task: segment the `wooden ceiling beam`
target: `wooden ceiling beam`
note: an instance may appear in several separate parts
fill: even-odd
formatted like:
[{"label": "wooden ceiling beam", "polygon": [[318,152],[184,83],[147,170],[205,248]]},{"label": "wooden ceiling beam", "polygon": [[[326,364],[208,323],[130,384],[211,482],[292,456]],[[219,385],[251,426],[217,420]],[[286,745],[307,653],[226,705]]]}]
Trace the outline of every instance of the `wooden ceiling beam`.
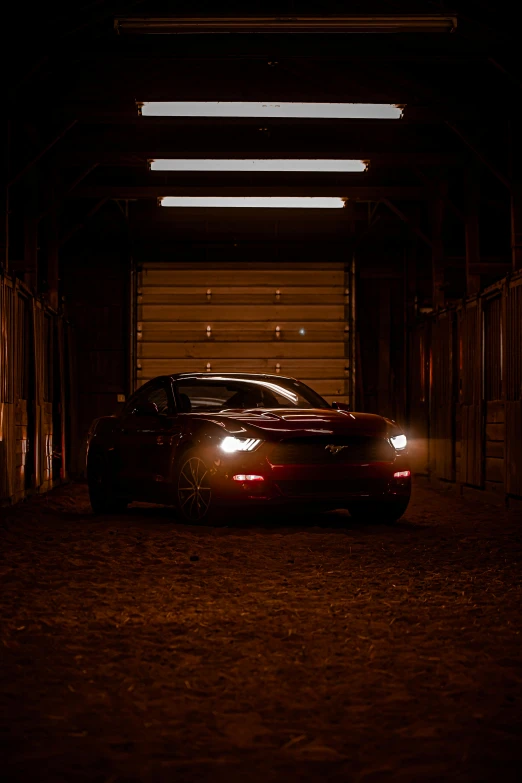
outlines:
[{"label": "wooden ceiling beam", "polygon": [[263,16],[200,16],[196,17],[176,16],[119,17],[115,19],[115,28],[118,33],[137,34],[172,34],[265,33],[289,35],[298,33],[302,34],[347,33],[415,33],[426,32],[450,33],[457,27],[457,19],[456,15],[430,14],[373,14],[368,15],[354,14],[350,15],[304,16],[289,15]]},{"label": "wooden ceiling beam", "polygon": [[450,121],[446,121],[446,123],[473,153],[482,164],[491,171],[491,172],[508,190],[512,190],[512,181],[496,164],[467,133]]},{"label": "wooden ceiling beam", "polygon": [[391,202],[389,197],[386,197],[381,200],[388,208],[392,212],[409,227],[412,232],[431,248],[433,245],[432,240],[424,234],[411,218],[398,208]]},{"label": "wooden ceiling beam", "polygon": [[416,201],[430,198],[430,192],[426,188],[411,186],[352,186],[348,185],[316,186],[312,185],[300,186],[267,186],[263,187],[247,186],[242,187],[188,186],[151,185],[142,186],[122,185],[97,185],[76,188],[72,194],[72,198],[149,199],[155,200],[167,196],[331,196],[337,196],[360,201],[383,201],[387,199]]}]

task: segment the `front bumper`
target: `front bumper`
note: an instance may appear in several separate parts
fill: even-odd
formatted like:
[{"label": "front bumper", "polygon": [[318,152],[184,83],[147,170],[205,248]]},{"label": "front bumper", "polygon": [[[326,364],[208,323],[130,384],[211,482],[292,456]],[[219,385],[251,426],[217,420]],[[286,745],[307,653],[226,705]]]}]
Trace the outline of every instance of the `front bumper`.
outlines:
[{"label": "front bumper", "polygon": [[[251,454],[214,455],[212,485],[215,503],[226,505],[250,505],[271,506],[306,504],[321,505],[327,507],[343,507],[343,503],[355,499],[367,498],[384,502],[409,497],[411,492],[411,477],[394,478],[394,473],[410,470],[406,453],[400,452],[392,462],[355,463],[341,462],[336,464],[272,465],[268,454],[263,446],[259,451]],[[234,475],[262,475],[263,481],[234,481]]]}]

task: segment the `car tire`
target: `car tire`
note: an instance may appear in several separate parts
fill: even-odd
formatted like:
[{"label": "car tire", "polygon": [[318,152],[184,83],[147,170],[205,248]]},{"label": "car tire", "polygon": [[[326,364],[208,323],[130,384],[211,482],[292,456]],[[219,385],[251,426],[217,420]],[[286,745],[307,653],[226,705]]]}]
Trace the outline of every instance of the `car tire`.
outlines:
[{"label": "car tire", "polygon": [[408,506],[410,498],[407,497],[388,501],[358,500],[347,506],[352,519],[372,523],[379,523],[392,524],[402,517]]},{"label": "car tire", "polygon": [[130,501],[115,494],[111,485],[110,475],[106,458],[101,454],[96,454],[89,458],[87,469],[87,475],[90,504],[94,514],[112,514],[121,513],[125,511]]},{"label": "car tire", "polygon": [[177,466],[175,477],[176,508],[183,521],[192,524],[211,524],[217,517],[213,496],[213,491],[211,481],[211,468],[207,461],[197,449],[189,449],[182,454]]}]

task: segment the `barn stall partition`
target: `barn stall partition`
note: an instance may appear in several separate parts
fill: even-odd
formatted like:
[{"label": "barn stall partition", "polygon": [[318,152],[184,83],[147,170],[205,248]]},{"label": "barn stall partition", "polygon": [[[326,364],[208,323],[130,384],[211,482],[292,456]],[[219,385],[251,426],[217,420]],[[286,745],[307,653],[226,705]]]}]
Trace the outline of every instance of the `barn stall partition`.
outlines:
[{"label": "barn stall partition", "polygon": [[503,351],[505,358],[506,375],[505,392],[505,469],[506,489],[508,496],[522,496],[522,276],[518,276],[505,287],[505,321]]},{"label": "barn stall partition", "polygon": [[431,321],[424,319],[415,324],[409,336],[409,371],[407,379],[408,388],[409,428],[408,426],[410,456],[413,470],[416,475],[429,476],[429,440],[430,426],[429,417],[430,395],[431,345]]},{"label": "barn stall partition", "polygon": [[68,382],[64,335],[69,325],[41,301],[36,299],[21,282],[2,275],[0,279],[0,321],[1,339],[0,384],[0,503],[16,502],[33,493],[44,492],[67,478],[65,443],[67,426],[63,402]]},{"label": "barn stall partition", "polygon": [[[431,468],[439,480],[451,482],[455,481],[456,463],[456,440],[455,436],[456,418],[456,339],[456,314],[450,310],[441,314],[439,318],[432,324],[431,337],[432,369],[430,374],[432,379],[432,389],[430,400],[431,413],[430,422],[430,460]],[[436,384],[433,379],[437,379]]]},{"label": "barn stall partition", "polygon": [[[428,430],[429,474],[431,480],[454,483],[459,487],[483,490],[509,504],[509,498],[522,498],[522,275],[518,274],[499,282],[457,307],[439,312],[431,319],[416,326],[412,338],[412,378],[420,378],[425,371],[426,333],[431,335],[431,352]],[[419,428],[419,395],[411,394],[410,419],[412,431]]]}]

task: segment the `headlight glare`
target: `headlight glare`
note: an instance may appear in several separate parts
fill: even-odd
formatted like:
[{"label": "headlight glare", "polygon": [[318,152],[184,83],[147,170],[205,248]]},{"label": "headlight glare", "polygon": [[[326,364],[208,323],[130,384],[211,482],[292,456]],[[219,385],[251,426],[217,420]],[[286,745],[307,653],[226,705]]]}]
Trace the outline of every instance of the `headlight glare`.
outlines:
[{"label": "headlight glare", "polygon": [[252,438],[244,439],[246,438],[238,438],[231,436],[227,436],[220,444],[222,450],[227,453],[244,452],[250,452],[256,449],[261,442],[261,440]]},{"label": "headlight glare", "polygon": [[391,443],[397,451],[404,450],[407,445],[407,437],[403,434],[399,434],[401,435],[394,436],[390,438]]}]

